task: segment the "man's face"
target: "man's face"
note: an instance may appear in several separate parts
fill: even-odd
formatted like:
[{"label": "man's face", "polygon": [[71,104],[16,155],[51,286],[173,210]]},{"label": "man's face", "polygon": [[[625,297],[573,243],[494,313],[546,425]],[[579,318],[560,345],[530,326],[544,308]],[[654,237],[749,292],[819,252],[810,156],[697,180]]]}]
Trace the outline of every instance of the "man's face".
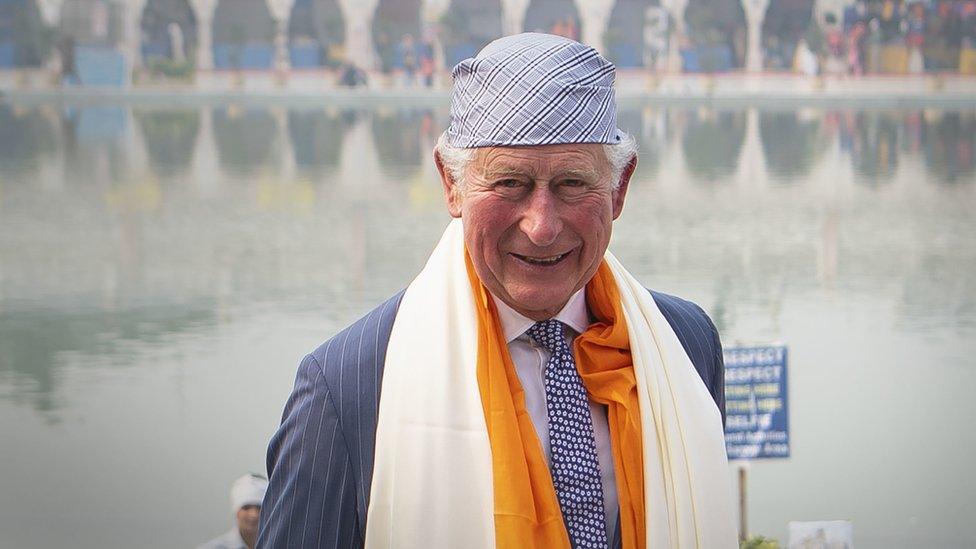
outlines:
[{"label": "man's face", "polygon": [[489,291],[524,316],[536,320],[548,319],[557,314],[575,292],[584,286],[595,274],[610,240],[612,222],[621,212],[633,164],[625,171],[618,189],[613,191],[610,165],[600,144],[562,144],[530,147],[498,147],[477,149],[467,170],[464,190],[457,188],[446,172],[441,168],[450,214],[463,219],[465,242],[476,272]]},{"label": "man's face", "polygon": [[256,535],[258,531],[260,512],[261,507],[257,505],[245,505],[237,511],[236,516],[239,530],[243,536],[252,535]]}]

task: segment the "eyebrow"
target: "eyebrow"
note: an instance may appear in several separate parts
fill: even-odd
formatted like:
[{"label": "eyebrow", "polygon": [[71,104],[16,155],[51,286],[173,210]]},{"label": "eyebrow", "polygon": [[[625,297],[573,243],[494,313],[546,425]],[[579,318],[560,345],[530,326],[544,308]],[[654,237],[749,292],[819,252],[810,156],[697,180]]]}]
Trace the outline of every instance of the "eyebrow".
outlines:
[{"label": "eyebrow", "polygon": [[[594,170],[574,168],[563,171],[556,172],[555,178],[565,178],[589,180],[594,180],[599,179],[599,173]],[[500,166],[490,170],[484,174],[485,178],[492,179],[508,176],[533,176],[528,171],[508,166]]]},{"label": "eyebrow", "polygon": [[492,179],[505,176],[516,176],[529,175],[525,170],[521,170],[513,167],[505,166],[498,166],[500,167],[492,168],[483,175],[488,179]]},{"label": "eyebrow", "polygon": [[595,180],[599,179],[599,175],[597,171],[585,169],[570,169],[563,172],[557,172],[560,177],[567,178],[571,178],[587,180]]}]

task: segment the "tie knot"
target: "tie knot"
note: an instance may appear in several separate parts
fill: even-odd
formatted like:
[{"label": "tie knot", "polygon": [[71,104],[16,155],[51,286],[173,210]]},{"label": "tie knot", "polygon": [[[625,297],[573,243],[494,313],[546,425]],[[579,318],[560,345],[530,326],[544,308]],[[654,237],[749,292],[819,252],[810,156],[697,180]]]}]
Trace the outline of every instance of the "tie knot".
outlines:
[{"label": "tie knot", "polygon": [[546,348],[551,352],[555,353],[566,348],[567,344],[565,339],[563,323],[555,319],[551,319],[544,321],[536,322],[527,332],[530,337],[538,344]]}]

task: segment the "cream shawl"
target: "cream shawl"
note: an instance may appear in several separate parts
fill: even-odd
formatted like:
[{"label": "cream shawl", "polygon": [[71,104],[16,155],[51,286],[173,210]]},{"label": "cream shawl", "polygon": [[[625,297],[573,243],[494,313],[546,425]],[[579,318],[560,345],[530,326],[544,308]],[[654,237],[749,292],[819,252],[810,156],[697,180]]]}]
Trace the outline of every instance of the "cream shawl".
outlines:
[{"label": "cream shawl", "polygon": [[[374,467],[365,539],[367,548],[494,547],[492,458],[476,374],[478,318],[464,260],[463,228],[459,219],[451,222],[421,273],[407,288],[396,317],[387,350],[378,417]],[[648,291],[608,252],[605,257],[618,287],[628,328],[642,418],[647,546],[652,549],[675,547],[736,547],[731,487],[720,414],[682,346]]]}]

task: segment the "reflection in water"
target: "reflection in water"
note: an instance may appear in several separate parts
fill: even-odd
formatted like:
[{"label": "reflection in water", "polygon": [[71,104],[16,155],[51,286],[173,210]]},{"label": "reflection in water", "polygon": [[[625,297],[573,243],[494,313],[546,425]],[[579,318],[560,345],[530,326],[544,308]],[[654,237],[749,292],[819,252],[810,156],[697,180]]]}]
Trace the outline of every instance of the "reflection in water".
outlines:
[{"label": "reflection in water", "polygon": [[274,116],[267,110],[250,108],[244,109],[234,106],[215,109],[213,119],[217,150],[221,166],[231,174],[238,176],[249,176],[251,172],[268,164],[277,135],[277,126]]},{"label": "reflection in water", "polygon": [[661,151],[668,137],[664,133],[668,128],[668,110],[646,106],[639,109],[625,109],[618,112],[617,125],[621,130],[635,137],[639,145],[639,160],[637,169],[634,175],[635,181],[639,182],[650,178],[656,173],[659,166]]},{"label": "reflection in water", "polygon": [[372,120],[372,133],[381,166],[388,173],[398,173],[406,179],[412,174],[403,172],[404,169],[415,171],[426,158],[427,151],[421,151],[421,135],[429,135],[433,128],[432,114],[428,111],[404,110],[397,110],[393,112],[375,111]]},{"label": "reflection in water", "polygon": [[[152,508],[178,518],[158,539],[160,546],[193,546],[226,520],[224,469],[259,468],[265,443],[293,380],[294,362],[326,336],[404,285],[418,271],[447,219],[429,152],[448,119],[445,110],[384,109],[349,112],[277,107],[166,109],[0,107],[0,437],[5,441],[0,467],[17,472],[46,455],[69,475],[82,477],[112,454],[112,470],[140,472],[121,486],[97,484],[76,489],[96,515],[111,515],[112,501],[136,509],[150,491],[138,483],[146,470],[174,470],[197,481],[169,499],[152,500]],[[970,491],[957,488],[970,467],[942,451],[946,437],[967,456],[976,450],[963,414],[976,338],[974,134],[976,113],[936,110],[713,110],[649,105],[621,112],[619,126],[641,142],[641,162],[613,237],[614,250],[647,285],[695,299],[709,310],[727,342],[782,339],[791,345],[797,455],[778,469],[756,467],[754,492],[779,503],[798,495],[816,512],[836,511],[859,522],[859,547],[886,546],[878,525],[889,519],[903,528],[905,546],[924,546],[931,532],[948,532],[960,547],[976,541],[945,512],[926,515],[929,509],[972,510]],[[0,488],[0,532],[15,532],[13,546],[115,546],[92,532],[135,537],[149,519],[73,526],[71,532],[21,526],[25,508],[55,509],[65,489],[55,478],[10,476]],[[898,446],[914,413],[928,425],[944,421],[947,435],[926,445]],[[798,509],[757,501],[752,515],[761,530],[775,535]],[[864,501],[847,491],[853,478],[891,489],[884,501]],[[856,460],[830,450],[855,446],[869,424],[874,443]],[[936,461],[940,465],[922,487],[913,472]],[[131,439],[161,444],[133,458]],[[144,404],[151,434],[129,414]],[[205,466],[185,454],[212,455]],[[157,175],[187,184],[164,184]]]},{"label": "reflection in water", "polygon": [[922,327],[929,329],[947,324],[953,327],[960,337],[976,328],[976,279],[973,275],[976,271],[976,256],[948,256],[943,253],[928,252],[921,255],[916,265],[906,272],[901,305],[901,322],[915,329]]},{"label": "reflection in water", "polygon": [[803,111],[787,111],[785,112],[761,112],[759,124],[763,151],[768,169],[773,175],[783,178],[808,173],[825,149],[827,142],[820,134],[821,121],[817,116],[804,115]]},{"label": "reflection in water", "polygon": [[871,185],[883,184],[892,176],[898,164],[898,128],[899,112],[845,112],[845,122],[842,128],[842,147],[850,153],[854,169],[862,177],[862,181]]},{"label": "reflection in water", "polygon": [[154,110],[152,111],[134,111],[133,115],[141,129],[149,159],[149,164],[155,173],[163,177],[171,177],[184,174],[191,163],[199,126],[199,115],[198,111],[180,110]]},{"label": "reflection in water", "polygon": [[125,181],[129,173],[131,164],[137,160],[129,154],[132,141],[125,139],[129,120],[127,110],[120,107],[103,106],[78,108],[65,107],[62,114],[63,162],[64,172],[71,175],[65,177],[64,183],[78,185],[95,185]]},{"label": "reflection in water", "polygon": [[931,121],[926,120],[923,126],[925,134],[924,145],[927,168],[939,177],[940,181],[951,184],[964,183],[971,183],[976,169],[976,151],[973,146],[976,139],[976,113],[945,112],[933,114]]},{"label": "reflection in water", "polygon": [[[863,182],[882,182],[896,172],[900,154],[922,155],[930,173],[941,183],[969,184],[976,170],[976,113],[952,111],[821,111],[802,109],[794,111],[759,111],[759,127],[764,165],[779,182],[810,173],[832,141],[837,141]],[[0,165],[7,176],[39,169],[44,158],[55,157],[60,149],[67,168],[86,174],[80,180],[118,181],[134,168],[131,145],[126,143],[129,126],[127,110],[117,107],[104,107],[27,109],[0,104]],[[205,145],[215,149],[221,167],[233,176],[248,176],[257,168],[270,167],[280,145],[279,129],[285,125],[295,166],[304,172],[321,175],[338,171],[343,140],[358,116],[357,111],[289,110],[284,122],[268,109],[228,107],[213,110],[214,143]],[[711,181],[728,177],[738,168],[748,123],[745,111],[681,110],[649,107],[624,109],[618,115],[618,127],[638,138],[641,155],[638,178],[651,176],[659,169],[661,152],[668,143],[679,139],[689,171],[699,180]],[[417,169],[430,159],[424,144],[436,138],[447,119],[428,110],[386,109],[369,113],[370,131],[382,169],[387,173]],[[139,131],[151,171],[165,178],[183,175],[194,160],[194,151],[201,126],[201,110],[137,109],[132,114]]]},{"label": "reflection in water", "polygon": [[9,398],[17,402],[25,402],[56,422],[60,417],[54,413],[63,405],[58,401],[65,355],[94,357],[91,361],[72,361],[100,368],[130,366],[132,358],[126,348],[127,342],[137,342],[142,347],[154,345],[173,334],[195,330],[214,324],[213,307],[191,308],[170,304],[156,307],[141,307],[125,310],[42,310],[0,315],[0,380],[9,380],[11,387],[0,386],[0,398]]},{"label": "reflection in water", "polygon": [[355,121],[356,114],[352,111],[335,114],[331,114],[321,110],[311,111],[291,110],[288,114],[288,129],[296,165],[299,169],[314,176],[319,176],[335,171],[338,167],[345,130]]},{"label": "reflection in water", "polygon": [[696,115],[690,112],[682,140],[682,145],[687,166],[690,172],[699,179],[710,183],[729,177],[735,172],[745,134],[746,118],[744,112],[714,111],[706,110]]},{"label": "reflection in water", "polygon": [[13,173],[37,170],[43,158],[50,156],[56,145],[55,133],[47,117],[40,110],[17,108],[0,103],[0,173]]}]

